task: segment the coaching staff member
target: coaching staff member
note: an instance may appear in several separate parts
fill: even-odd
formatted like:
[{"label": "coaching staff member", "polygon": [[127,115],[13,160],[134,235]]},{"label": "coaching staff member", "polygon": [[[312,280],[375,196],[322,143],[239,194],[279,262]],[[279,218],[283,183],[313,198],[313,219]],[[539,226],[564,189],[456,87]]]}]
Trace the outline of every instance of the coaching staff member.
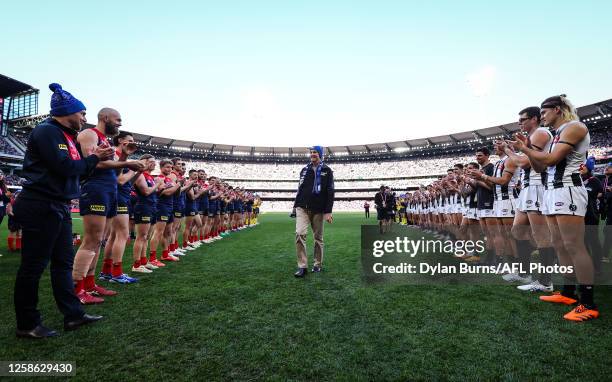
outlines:
[{"label": "coaching staff member", "polygon": [[75,144],[76,135],[86,122],[84,104],[61,88],[60,84],[52,84],[48,87],[53,91],[51,102],[51,117],[39,124],[30,134],[24,159],[22,176],[26,178],[22,192],[14,206],[14,216],[23,228],[21,264],[18,271],[15,285],[14,300],[17,323],[17,337],[40,338],[56,336],[57,332],[43,326],[40,313],[37,309],[39,280],[49,261],[52,287],[57,306],[64,316],[64,330],[73,330],[85,324],[98,320],[103,317],[85,314],[74,292],[72,273],[74,255],[72,243],[72,224],[70,210],[71,200],[80,197],[79,177],[92,171],[100,160],[111,159],[115,153],[110,146],[98,147],[92,155],[83,159]]},{"label": "coaching staff member", "polygon": [[311,162],[301,170],[298,190],[294,205],[296,221],[296,248],[298,269],[293,276],[303,278],[307,272],[308,260],[306,252],[306,236],[310,224],[314,237],[314,265],[311,272],[321,272],[324,246],[323,237],[324,220],[332,224],[332,209],[334,201],[334,187],[333,172],[323,161],[323,147],[314,145],[310,150]]}]

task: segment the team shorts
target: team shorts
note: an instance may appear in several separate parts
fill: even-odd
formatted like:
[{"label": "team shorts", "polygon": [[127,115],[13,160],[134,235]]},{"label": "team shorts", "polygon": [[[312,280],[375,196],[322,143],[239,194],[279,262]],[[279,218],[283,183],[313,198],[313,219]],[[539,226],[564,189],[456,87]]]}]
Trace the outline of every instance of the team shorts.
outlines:
[{"label": "team shorts", "polygon": [[466,208],[466,217],[471,220],[479,220],[478,211],[476,208]]},{"label": "team shorts", "polygon": [[129,194],[127,197],[122,195],[118,191],[117,196],[117,214],[125,214],[130,215],[131,211],[131,200],[129,196]]},{"label": "team shorts", "polygon": [[543,201],[544,186],[540,185],[530,185],[523,189],[520,194],[519,199],[519,210],[524,212],[533,211],[541,211],[542,207]]},{"label": "team shorts", "polygon": [[477,215],[479,219],[482,218],[490,218],[494,217],[494,211],[491,207],[491,209],[477,209]]},{"label": "team shorts", "polygon": [[135,224],[155,224],[156,218],[156,213],[153,209],[149,208],[137,204],[134,208],[134,218]]},{"label": "team shorts", "polygon": [[183,212],[184,216],[194,216],[198,214],[198,212],[196,206],[195,207],[194,203],[187,203],[186,202],[185,207]]},{"label": "team shorts", "polygon": [[495,200],[493,206],[494,206],[493,211],[494,217],[501,218],[513,218],[515,214],[515,209],[513,197],[508,199]]},{"label": "team shorts", "polygon": [[586,188],[583,186],[566,186],[561,188],[553,188],[545,189],[543,193],[542,214],[547,215],[564,215],[585,216],[587,208],[588,198],[588,194]]},{"label": "team shorts", "polygon": [[174,221],[174,216],[172,212],[171,213],[171,209],[166,206],[160,205],[159,204],[157,209],[156,216],[156,222],[166,223],[170,223]]},{"label": "team shorts", "polygon": [[81,187],[81,194],[79,201],[80,216],[92,215],[103,216],[111,218],[117,215],[117,190],[116,186],[111,188],[107,186],[97,184],[87,183]]}]

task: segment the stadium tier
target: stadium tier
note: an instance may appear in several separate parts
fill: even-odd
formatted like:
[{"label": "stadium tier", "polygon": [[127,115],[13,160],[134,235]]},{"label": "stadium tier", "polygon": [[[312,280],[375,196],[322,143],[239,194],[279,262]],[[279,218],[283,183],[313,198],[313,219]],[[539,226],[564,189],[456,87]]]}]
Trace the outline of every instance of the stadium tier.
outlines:
[{"label": "stadium tier", "polygon": [[[364,200],[371,200],[380,185],[390,186],[397,194],[415,190],[443,176],[454,164],[471,162],[476,147],[491,146],[495,139],[509,136],[518,130],[517,122],[455,134],[419,139],[382,143],[325,147],[325,160],[334,170],[337,205],[340,210],[360,210]],[[298,184],[299,172],[308,159],[308,149],[304,147],[248,147],[183,141],[134,133],[134,138],[139,147],[134,157],[144,154],[151,154],[158,158],[180,157],[187,161],[187,169],[204,169],[208,174],[219,177],[235,186],[257,193],[265,202],[262,207],[263,211],[289,210]],[[596,172],[611,158],[612,140],[610,129],[612,122],[612,99],[579,108],[578,111],[582,121],[589,127],[591,135],[591,146],[589,154],[595,157],[598,165]],[[7,160],[3,164],[11,175],[10,183],[19,184],[18,171],[29,133],[35,125],[45,119],[47,114],[13,119],[8,125],[8,136],[0,137],[0,154]]]}]

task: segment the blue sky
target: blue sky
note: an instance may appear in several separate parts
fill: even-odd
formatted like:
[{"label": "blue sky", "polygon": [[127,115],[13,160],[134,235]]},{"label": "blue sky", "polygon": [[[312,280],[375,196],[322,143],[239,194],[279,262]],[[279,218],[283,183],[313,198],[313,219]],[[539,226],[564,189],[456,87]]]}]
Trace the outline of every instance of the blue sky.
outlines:
[{"label": "blue sky", "polygon": [[96,110],[107,105],[121,111],[126,130],[173,138],[220,143],[269,146],[322,144],[327,145],[371,143],[425,137],[513,122],[522,106],[536,105],[549,96],[565,92],[577,106],[612,98],[612,52],[610,48],[612,1],[517,1],[502,3],[480,1],[430,1],[175,1],[155,2],[10,1],[2,5],[4,33],[0,72],[41,89],[40,112],[48,111],[50,95],[47,83],[58,82],[84,102],[94,123]]}]

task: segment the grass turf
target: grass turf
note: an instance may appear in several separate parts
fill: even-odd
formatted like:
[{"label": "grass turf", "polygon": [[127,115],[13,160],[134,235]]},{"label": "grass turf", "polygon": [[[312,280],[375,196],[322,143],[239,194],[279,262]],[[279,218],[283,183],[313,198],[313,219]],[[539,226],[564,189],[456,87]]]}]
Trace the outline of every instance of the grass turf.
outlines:
[{"label": "grass turf", "polygon": [[[87,312],[105,315],[103,321],[73,332],[62,332],[60,337],[41,341],[15,339],[12,294],[19,255],[6,252],[6,218],[0,230],[0,331],[0,360],[11,361],[39,360],[75,361],[78,380],[218,380],[272,379],[277,380],[473,380],[573,379],[606,380],[612,371],[608,357],[611,346],[610,291],[608,287],[596,287],[596,298],[602,314],[599,320],[577,324],[561,319],[569,307],[540,303],[535,295],[522,293],[510,286],[450,286],[366,285],[362,282],[360,264],[360,225],[376,221],[363,219],[361,214],[337,213],[333,225],[326,225],[326,244],[325,271],[302,280],[292,277],[295,266],[294,243],[294,221],[285,214],[268,214],[261,216],[259,226],[233,234],[228,238],[191,252],[179,262],[141,277],[141,282],[130,286],[111,285],[121,293],[101,305],[86,307]],[[61,328],[62,318],[54,304],[47,270],[40,284],[40,307],[47,327]],[[132,251],[128,248],[124,257],[126,264],[130,262]],[[74,220],[75,231],[81,230],[81,220]]]}]

